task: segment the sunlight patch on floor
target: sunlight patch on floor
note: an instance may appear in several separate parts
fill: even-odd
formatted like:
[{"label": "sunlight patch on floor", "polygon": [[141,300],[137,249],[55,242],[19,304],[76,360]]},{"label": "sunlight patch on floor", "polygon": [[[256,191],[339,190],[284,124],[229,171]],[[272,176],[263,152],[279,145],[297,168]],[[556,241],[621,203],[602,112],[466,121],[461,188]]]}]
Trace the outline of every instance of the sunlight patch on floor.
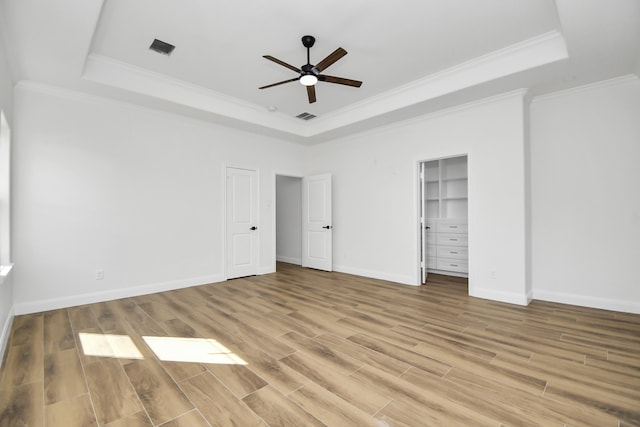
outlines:
[{"label": "sunlight patch on floor", "polygon": [[79,336],[83,351],[86,356],[92,356],[131,359],[143,359],[144,357],[131,338],[127,335],[100,334],[90,333],[84,333],[80,332]]},{"label": "sunlight patch on floor", "polygon": [[246,365],[247,363],[223,345],[213,339],[197,338],[164,337],[150,336],[143,336],[143,338],[159,359],[163,361],[186,362],[216,364],[231,364]]}]

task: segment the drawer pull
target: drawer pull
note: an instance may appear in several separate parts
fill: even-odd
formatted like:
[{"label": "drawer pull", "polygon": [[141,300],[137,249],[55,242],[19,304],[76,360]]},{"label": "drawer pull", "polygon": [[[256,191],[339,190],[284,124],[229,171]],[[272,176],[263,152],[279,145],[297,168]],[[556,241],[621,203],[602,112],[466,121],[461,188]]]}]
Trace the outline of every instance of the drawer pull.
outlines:
[{"label": "drawer pull", "polygon": [[456,251],[450,251],[450,254],[458,254],[458,252]]},{"label": "drawer pull", "polygon": [[456,264],[450,264],[450,266],[454,267],[458,267],[458,265]]},{"label": "drawer pull", "polygon": [[458,239],[450,238],[452,239],[448,239],[451,241],[458,241]]},{"label": "drawer pull", "polygon": [[454,225],[448,227],[454,229],[457,228],[459,227],[455,225]]}]

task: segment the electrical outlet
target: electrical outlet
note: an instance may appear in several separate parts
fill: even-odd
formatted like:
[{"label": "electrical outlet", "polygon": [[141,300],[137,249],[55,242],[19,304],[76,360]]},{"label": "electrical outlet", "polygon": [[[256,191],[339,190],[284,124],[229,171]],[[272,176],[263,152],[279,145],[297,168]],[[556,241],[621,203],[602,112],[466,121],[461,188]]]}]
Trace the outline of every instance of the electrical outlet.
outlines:
[{"label": "electrical outlet", "polygon": [[493,269],[491,270],[490,270],[489,274],[491,279],[496,279],[496,271],[497,270]]},{"label": "electrical outlet", "polygon": [[103,280],[104,278],[104,270],[100,269],[99,269],[97,270],[96,271],[96,280]]}]

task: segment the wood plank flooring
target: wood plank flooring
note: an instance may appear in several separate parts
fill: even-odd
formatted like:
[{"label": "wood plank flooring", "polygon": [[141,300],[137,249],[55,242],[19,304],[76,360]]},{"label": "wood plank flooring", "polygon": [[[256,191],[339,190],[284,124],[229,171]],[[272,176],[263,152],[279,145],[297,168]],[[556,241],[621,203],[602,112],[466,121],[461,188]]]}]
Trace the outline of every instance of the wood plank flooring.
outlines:
[{"label": "wood plank flooring", "polygon": [[467,297],[467,284],[461,279],[432,275],[427,286],[413,287],[343,274],[322,272],[279,263],[277,273],[137,297],[15,317],[0,379],[0,427],[9,426],[196,426],[532,426],[640,426],[640,316],[536,301],[527,308]]}]

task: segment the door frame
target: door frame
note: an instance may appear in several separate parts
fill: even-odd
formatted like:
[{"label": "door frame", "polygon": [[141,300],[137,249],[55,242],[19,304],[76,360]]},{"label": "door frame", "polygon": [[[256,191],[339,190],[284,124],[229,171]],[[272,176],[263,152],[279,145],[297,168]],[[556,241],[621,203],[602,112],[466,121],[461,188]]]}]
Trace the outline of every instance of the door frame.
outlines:
[{"label": "door frame", "polygon": [[[422,163],[463,156],[467,156],[467,193],[468,205],[467,209],[468,227],[468,240],[469,254],[471,253],[472,237],[473,230],[470,223],[471,216],[472,196],[471,173],[472,157],[469,152],[458,152],[439,156],[419,159],[415,159],[413,164],[414,176],[414,193],[415,197],[414,214],[415,233],[414,234],[414,259],[416,260],[414,272],[415,282],[416,286],[421,286],[421,229],[420,205],[422,201],[420,171]],[[469,281],[468,289],[471,290],[471,268],[467,276]]]},{"label": "door frame", "polygon": [[260,267],[260,245],[261,241],[260,237],[262,232],[261,222],[260,195],[260,168],[247,165],[240,165],[223,163],[221,174],[222,195],[221,212],[222,221],[221,228],[222,237],[221,242],[221,252],[223,256],[224,281],[229,280],[228,275],[229,275],[227,262],[229,255],[227,252],[227,168],[250,170],[256,172],[256,191],[257,205],[256,220],[258,224],[257,243],[258,248],[256,257],[257,269],[256,275],[262,274]]}]

